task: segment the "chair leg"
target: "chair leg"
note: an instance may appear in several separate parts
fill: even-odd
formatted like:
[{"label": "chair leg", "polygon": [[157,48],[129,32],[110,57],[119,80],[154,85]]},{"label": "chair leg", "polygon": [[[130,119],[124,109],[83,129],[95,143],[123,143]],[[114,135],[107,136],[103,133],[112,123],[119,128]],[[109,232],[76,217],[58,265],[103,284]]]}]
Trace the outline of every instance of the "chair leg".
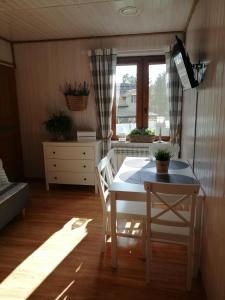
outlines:
[{"label": "chair leg", "polygon": [[150,271],[151,255],[151,243],[150,236],[147,236],[146,241],[146,283],[149,283],[150,281]]},{"label": "chair leg", "polygon": [[152,251],[151,238],[150,225],[151,227],[150,222],[149,223],[147,219],[146,230],[146,283],[148,284],[150,281],[150,273],[151,265]]},{"label": "chair leg", "polygon": [[192,286],[193,270],[193,239],[191,239],[189,243],[187,251],[188,251],[187,256],[188,256],[187,267],[187,281],[186,286],[188,291],[190,291]]},{"label": "chair leg", "polygon": [[102,243],[100,244],[102,244],[101,248],[101,252],[104,253],[105,251],[105,228],[103,228],[102,233]]},{"label": "chair leg", "polygon": [[196,224],[194,234],[195,232],[194,239],[194,258],[193,277],[196,278],[198,276],[200,268],[201,249],[202,230],[203,214],[203,202],[204,198],[200,196],[198,198],[196,212]]},{"label": "chair leg", "polygon": [[143,226],[142,233],[141,241],[142,253],[142,259],[145,259],[146,257],[146,223],[147,222],[143,221],[143,225],[141,226]]},{"label": "chair leg", "polygon": [[25,218],[26,210],[27,209],[23,208],[18,216],[19,217],[22,219],[24,219]]},{"label": "chair leg", "polygon": [[149,195],[147,197],[147,202],[146,211],[147,215],[146,220],[146,283],[148,284],[150,281],[150,273],[151,253],[152,249],[151,251],[151,201]]},{"label": "chair leg", "polygon": [[22,217],[24,218],[26,213],[26,209],[24,207],[22,210]]},{"label": "chair leg", "polygon": [[199,271],[200,267],[200,237],[198,232],[196,230],[195,232],[194,241],[193,258],[193,278],[197,278],[198,276]]},{"label": "chair leg", "polygon": [[104,253],[106,249],[107,235],[107,229],[108,225],[107,223],[107,219],[103,218],[103,222],[102,237],[102,253]]}]

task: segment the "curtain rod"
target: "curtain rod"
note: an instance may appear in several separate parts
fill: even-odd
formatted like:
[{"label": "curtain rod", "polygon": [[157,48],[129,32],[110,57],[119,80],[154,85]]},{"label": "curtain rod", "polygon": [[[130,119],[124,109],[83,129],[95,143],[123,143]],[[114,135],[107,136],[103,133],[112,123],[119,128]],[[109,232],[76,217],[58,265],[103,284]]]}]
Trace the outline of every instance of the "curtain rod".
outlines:
[{"label": "curtain rod", "polygon": [[168,47],[164,49],[154,49],[136,50],[118,50],[117,55],[120,56],[140,56],[157,55],[163,55],[167,52],[169,52],[169,47]]}]

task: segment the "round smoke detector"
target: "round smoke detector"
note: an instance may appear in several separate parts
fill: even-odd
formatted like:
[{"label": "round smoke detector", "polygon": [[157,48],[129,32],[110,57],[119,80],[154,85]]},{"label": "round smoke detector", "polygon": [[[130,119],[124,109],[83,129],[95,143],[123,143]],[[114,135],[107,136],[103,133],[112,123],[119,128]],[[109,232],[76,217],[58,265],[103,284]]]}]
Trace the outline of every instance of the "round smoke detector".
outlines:
[{"label": "round smoke detector", "polygon": [[136,8],[138,7],[132,6],[127,6],[122,8],[119,10],[119,11],[121,15],[126,16],[136,16],[139,12],[140,11]]}]

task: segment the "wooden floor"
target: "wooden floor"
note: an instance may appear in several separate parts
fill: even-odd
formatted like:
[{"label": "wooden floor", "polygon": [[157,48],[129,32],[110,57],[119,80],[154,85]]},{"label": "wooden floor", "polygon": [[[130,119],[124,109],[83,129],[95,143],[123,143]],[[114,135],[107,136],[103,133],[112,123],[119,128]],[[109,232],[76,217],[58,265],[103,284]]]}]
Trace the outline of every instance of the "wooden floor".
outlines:
[{"label": "wooden floor", "polygon": [[[193,299],[200,300],[205,298],[200,280],[193,281],[192,292],[185,292],[185,266],[186,252],[185,247],[172,245],[154,244],[153,252],[152,281],[147,287],[145,283],[145,263],[140,257],[140,245],[132,239],[120,238],[119,243],[119,269],[114,271],[111,267],[110,254],[110,242],[108,243],[105,255],[101,255],[101,222],[102,218],[100,200],[92,188],[61,186],[55,186],[47,193],[43,183],[30,183],[30,199],[25,218],[17,218],[0,231],[0,279],[2,283],[0,287],[0,299],[38,299],[42,300],[49,299],[61,300],[82,299],[128,299],[179,300]],[[79,232],[78,222],[84,223],[83,230]],[[85,232],[85,219],[91,220]]]}]

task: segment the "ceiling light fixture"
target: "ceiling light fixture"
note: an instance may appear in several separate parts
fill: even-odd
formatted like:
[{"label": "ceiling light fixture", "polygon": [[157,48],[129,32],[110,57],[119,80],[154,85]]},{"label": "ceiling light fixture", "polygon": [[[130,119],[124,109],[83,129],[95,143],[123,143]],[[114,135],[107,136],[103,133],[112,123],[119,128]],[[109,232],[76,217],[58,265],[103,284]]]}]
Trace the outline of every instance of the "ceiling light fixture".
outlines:
[{"label": "ceiling light fixture", "polygon": [[138,7],[132,6],[127,6],[122,8],[119,10],[119,11],[121,15],[126,16],[136,16],[139,12],[140,11],[136,8]]}]

